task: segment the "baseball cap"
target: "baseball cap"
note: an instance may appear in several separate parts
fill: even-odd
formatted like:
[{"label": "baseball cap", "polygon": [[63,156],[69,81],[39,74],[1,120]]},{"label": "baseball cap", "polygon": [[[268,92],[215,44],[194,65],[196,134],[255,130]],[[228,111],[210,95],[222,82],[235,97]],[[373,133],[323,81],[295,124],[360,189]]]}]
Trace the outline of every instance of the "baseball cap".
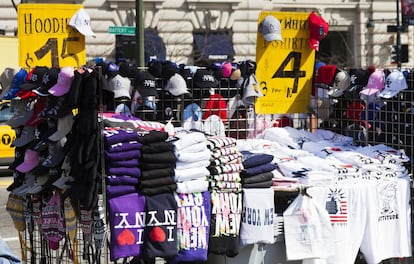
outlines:
[{"label": "baseball cap", "polygon": [[380,97],[388,99],[393,97],[399,93],[399,92],[408,88],[407,82],[404,75],[401,71],[395,70],[394,70],[386,77],[384,90],[379,94]]},{"label": "baseball cap", "polygon": [[231,75],[230,74],[229,79],[235,81],[235,80],[239,80],[241,77],[241,70],[239,68],[235,68],[234,70],[233,68]]},{"label": "baseball cap", "polygon": [[16,138],[12,143],[12,146],[19,147],[21,147],[27,145],[27,144],[32,142],[35,138],[35,134],[36,128],[35,126],[31,126],[25,125],[21,133],[20,137]]},{"label": "baseball cap", "polygon": [[16,170],[23,173],[27,173],[28,172],[34,168],[39,164],[39,152],[32,150],[28,148],[29,149],[26,149],[23,163],[16,167]]},{"label": "baseball cap", "polygon": [[324,88],[328,88],[332,87],[333,83],[333,82],[338,71],[337,66],[335,65],[323,65],[319,67],[317,71],[317,75],[314,83],[315,87]]},{"label": "baseball cap", "polygon": [[154,97],[158,98],[158,93],[156,89],[156,80],[154,76],[150,73],[147,71],[141,70],[136,73],[136,75],[134,81],[134,88],[138,90],[139,94],[143,97],[156,96]]},{"label": "baseball cap", "polygon": [[61,167],[61,175],[57,180],[53,182],[53,185],[58,188],[64,190],[62,189],[67,189],[71,186],[70,183],[74,182],[74,178],[70,173],[71,168],[70,163],[70,155],[65,156],[65,157]]},{"label": "baseball cap", "polygon": [[203,127],[204,131],[207,135],[214,136],[225,136],[225,127],[223,122],[219,116],[212,114],[214,115],[210,115],[204,122]]},{"label": "baseball cap", "polygon": [[365,105],[363,103],[358,101],[353,101],[355,102],[352,102],[347,106],[345,111],[344,112],[344,117],[350,120],[355,121],[360,121],[361,119],[362,111],[366,110],[365,109]]},{"label": "baseball cap", "polygon": [[148,64],[148,70],[153,76],[158,78],[162,78],[162,65],[161,61],[157,60],[150,60]]},{"label": "baseball cap", "polygon": [[188,118],[192,118],[193,121],[198,121],[202,120],[202,111],[201,107],[197,104],[195,103],[191,103],[185,107],[183,114],[183,118],[185,122]]},{"label": "baseball cap", "polygon": [[15,69],[8,67],[6,67],[0,75],[1,93],[0,97],[4,97],[3,96],[12,86],[13,76],[14,78],[15,73]]},{"label": "baseball cap", "polygon": [[350,77],[347,71],[343,70],[338,70],[340,71],[336,73],[333,85],[329,91],[328,92],[329,95],[333,97],[338,97],[342,95],[344,91],[348,89],[350,86]]},{"label": "baseball cap", "polygon": [[273,127],[284,127],[288,126],[293,127],[293,120],[289,117],[285,115],[282,115],[275,120],[273,124]]},{"label": "baseball cap", "polygon": [[264,96],[262,95],[261,89],[258,84],[255,74],[251,74],[247,79],[248,80],[243,81],[242,90],[242,101],[246,106],[253,105],[254,105],[256,98]]},{"label": "baseball cap", "polygon": [[109,83],[108,81],[109,86],[109,90],[113,92],[114,94],[114,99],[124,97],[131,99],[131,81],[128,77],[124,77],[117,73],[114,77],[110,78]]},{"label": "baseball cap", "polygon": [[69,92],[71,85],[72,81],[74,78],[74,68],[70,66],[66,66],[66,67],[61,68],[60,72],[59,72],[56,84],[51,87],[48,91],[51,94],[56,97],[61,96]]},{"label": "baseball cap", "polygon": [[40,115],[41,112],[46,106],[45,98],[43,97],[39,97],[35,102],[33,108],[33,113],[31,117],[25,124],[31,126],[37,126],[45,120]]},{"label": "baseball cap", "polygon": [[179,69],[175,62],[170,61],[166,60],[165,61],[161,61],[162,69],[162,77],[165,79],[170,79],[174,74],[179,72]]},{"label": "baseball cap", "polygon": [[29,188],[26,192],[26,194],[36,194],[40,192],[44,189],[44,185],[47,181],[49,177],[49,175],[47,174],[43,174],[34,177],[34,182],[33,186]]},{"label": "baseball cap", "polygon": [[34,184],[35,180],[35,176],[31,173],[26,173],[24,177],[23,184],[13,190],[12,192],[17,195],[22,196],[26,195],[27,190],[31,188]]},{"label": "baseball cap", "polygon": [[15,105],[14,108],[14,115],[6,122],[10,127],[15,128],[24,125],[29,121],[32,116],[34,112],[34,106],[35,102],[34,101],[24,100],[17,100]]},{"label": "baseball cap", "polygon": [[117,75],[118,73],[119,75],[119,65],[118,65],[114,62],[108,62],[110,63],[106,64],[105,70],[105,74],[109,77],[107,78],[111,78]]},{"label": "baseball cap", "polygon": [[309,38],[308,43],[311,48],[317,51],[319,50],[319,42],[324,38],[325,38],[328,33],[329,28],[329,24],[321,17],[314,12],[313,12],[309,15],[308,19],[309,27]]},{"label": "baseball cap", "polygon": [[8,168],[9,170],[13,170],[20,164],[24,161],[24,155],[26,150],[26,146],[22,146],[24,147],[15,147],[14,155],[14,159],[12,163],[10,164]]},{"label": "baseball cap", "polygon": [[217,115],[221,120],[226,121],[227,117],[227,103],[224,97],[219,94],[211,94],[209,98],[205,105],[204,110],[203,119],[205,120],[212,115]]},{"label": "baseball cap", "polygon": [[26,79],[24,83],[20,85],[20,89],[27,91],[31,91],[31,90],[39,88],[41,85],[42,80],[44,75],[48,71],[48,67],[44,66],[37,66],[34,68],[27,74]]},{"label": "baseball cap", "polygon": [[350,75],[350,91],[356,91],[366,86],[368,82],[369,74],[367,70],[362,68],[357,68],[359,69],[351,69],[349,73]]},{"label": "baseball cap", "polygon": [[322,66],[326,65],[326,63],[321,61],[316,61],[314,67],[316,72],[317,70],[318,72],[318,69]]},{"label": "baseball cap", "polygon": [[57,128],[56,132],[49,136],[48,139],[51,141],[55,142],[60,140],[64,137],[71,131],[74,121],[73,115],[71,111],[70,113],[65,116],[58,119]]},{"label": "baseball cap", "polygon": [[71,18],[69,22],[69,25],[73,27],[79,31],[82,34],[86,36],[91,36],[96,37],[95,33],[92,31],[91,26],[91,22],[89,14],[88,14],[84,8],[80,8]]},{"label": "baseball cap", "polygon": [[195,71],[193,78],[193,83],[194,87],[201,88],[208,88],[217,87],[218,85],[218,81],[211,70],[200,68]]},{"label": "baseball cap", "polygon": [[19,89],[17,92],[15,97],[13,98],[16,100],[18,100],[33,99],[37,97],[37,93],[36,95],[32,90],[25,91],[27,90]]},{"label": "baseball cap", "polygon": [[222,76],[225,78],[229,78],[232,72],[233,68],[231,63],[229,62],[224,62],[221,67],[222,72]]},{"label": "baseball cap", "polygon": [[14,76],[12,81],[11,88],[3,95],[3,99],[9,100],[15,97],[17,92],[20,90],[20,85],[22,85],[25,81],[28,74],[28,72],[23,68],[21,68]]},{"label": "baseball cap", "polygon": [[51,94],[48,91],[50,88],[54,86],[57,82],[60,69],[61,68],[53,67],[51,68],[49,68],[47,72],[44,75],[41,82],[41,86],[38,88],[33,90],[33,92],[40,96],[47,96]]},{"label": "baseball cap", "polygon": [[41,165],[45,167],[53,168],[56,167],[64,160],[65,156],[63,149],[64,142],[66,142],[65,138],[57,142],[49,143],[48,150],[48,155]]},{"label": "baseball cap", "polygon": [[360,93],[361,96],[368,96],[377,95],[384,89],[385,81],[385,74],[383,70],[382,69],[378,69],[374,72],[370,74],[372,75],[369,76],[367,85],[364,87]]},{"label": "baseball cap", "polygon": [[178,73],[175,73],[174,75],[169,78],[164,89],[174,96],[186,95],[191,96],[192,96],[190,92],[188,91],[187,84],[183,77]]},{"label": "baseball cap", "polygon": [[280,21],[272,15],[267,15],[259,25],[258,32],[260,32],[265,40],[269,42],[272,41],[283,41],[283,39],[281,35],[281,28]]}]

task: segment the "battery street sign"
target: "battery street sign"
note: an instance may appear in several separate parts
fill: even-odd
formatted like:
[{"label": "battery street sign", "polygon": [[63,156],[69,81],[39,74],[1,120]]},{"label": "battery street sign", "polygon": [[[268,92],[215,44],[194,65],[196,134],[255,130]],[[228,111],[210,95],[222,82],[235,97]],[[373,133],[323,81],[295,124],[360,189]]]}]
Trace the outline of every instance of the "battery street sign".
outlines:
[{"label": "battery street sign", "polygon": [[123,35],[135,35],[135,27],[129,26],[110,26],[109,28],[109,32],[110,34]]},{"label": "battery street sign", "polygon": [[[387,32],[389,33],[394,32],[398,32],[398,27],[397,25],[387,25]],[[408,32],[408,25],[400,25],[400,27],[399,31],[403,33]]]},{"label": "battery street sign", "polygon": [[68,25],[72,16],[83,6],[79,4],[20,4],[18,7],[18,31],[19,53],[19,67],[32,68],[37,66],[58,67],[63,67],[67,66],[80,67],[86,63],[85,37],[75,29]]}]

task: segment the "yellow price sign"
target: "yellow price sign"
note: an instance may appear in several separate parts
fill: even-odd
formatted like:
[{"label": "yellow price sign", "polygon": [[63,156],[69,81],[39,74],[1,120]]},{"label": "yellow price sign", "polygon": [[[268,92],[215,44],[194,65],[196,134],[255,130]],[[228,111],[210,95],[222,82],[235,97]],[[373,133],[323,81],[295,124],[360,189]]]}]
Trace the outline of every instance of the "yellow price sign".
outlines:
[{"label": "yellow price sign", "polygon": [[308,19],[310,13],[296,12],[261,12],[258,21],[259,26],[266,16],[271,15],[275,17],[280,23],[281,33],[283,41],[266,41],[260,32],[257,33],[256,54],[256,64],[257,62],[256,76],[262,92],[264,96],[258,98],[255,105],[255,112],[261,114],[307,113],[310,102],[315,56],[315,51],[311,49],[308,43],[309,36]]},{"label": "yellow price sign", "polygon": [[20,4],[18,7],[18,31],[19,53],[19,67],[32,68],[36,66],[61,67],[69,66],[78,67],[84,65],[86,61],[85,41],[85,37],[75,29],[68,25],[72,16],[83,6],[79,4]]}]

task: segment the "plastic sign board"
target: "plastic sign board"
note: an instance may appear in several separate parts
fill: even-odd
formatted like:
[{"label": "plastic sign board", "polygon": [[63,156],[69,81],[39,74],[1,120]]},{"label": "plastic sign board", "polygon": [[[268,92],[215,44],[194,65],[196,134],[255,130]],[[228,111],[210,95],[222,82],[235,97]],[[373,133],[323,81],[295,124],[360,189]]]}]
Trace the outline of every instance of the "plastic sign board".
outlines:
[{"label": "plastic sign board", "polygon": [[135,35],[135,27],[127,26],[110,26],[108,29],[108,31],[110,34],[123,35]]},{"label": "plastic sign board", "polygon": [[19,51],[19,67],[32,68],[36,66],[59,67],[71,66],[76,67],[83,66],[86,62],[85,37],[75,29],[68,24],[72,16],[83,6],[78,4],[20,4],[18,7],[18,29]]},{"label": "plastic sign board", "polygon": [[272,15],[280,21],[283,41],[266,41],[263,37],[261,32],[257,31],[256,56],[256,62],[257,64],[256,75],[259,86],[264,96],[257,98],[255,105],[256,114],[307,113],[310,103],[315,57],[315,51],[311,49],[308,43],[309,36],[308,19],[310,13],[298,12],[261,12],[258,21],[259,25],[267,15]]}]

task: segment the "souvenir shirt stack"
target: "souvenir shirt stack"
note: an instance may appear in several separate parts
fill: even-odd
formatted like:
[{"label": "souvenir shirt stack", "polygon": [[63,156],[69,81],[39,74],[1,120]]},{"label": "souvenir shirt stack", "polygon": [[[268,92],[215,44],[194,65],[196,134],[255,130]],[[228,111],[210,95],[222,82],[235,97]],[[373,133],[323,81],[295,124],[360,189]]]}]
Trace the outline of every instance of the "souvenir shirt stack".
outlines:
[{"label": "souvenir shirt stack", "polygon": [[138,140],[138,136],[137,132],[131,129],[120,129],[110,128],[104,130],[104,144],[105,148],[104,152],[106,164],[106,173],[107,193],[108,197],[114,197],[125,194],[136,192],[136,185],[138,184],[141,173],[139,166],[139,160],[141,153],[142,144]]},{"label": "souvenir shirt stack", "polygon": [[177,254],[177,205],[174,196],[174,192],[176,189],[176,184],[174,178],[174,169],[176,158],[173,151],[173,144],[168,140],[169,136],[167,132],[152,130],[139,137],[139,142],[143,143],[140,164],[142,172],[140,181],[138,187],[138,191],[145,196],[145,209],[147,216],[145,220],[144,241],[142,256],[146,259],[153,259],[157,257],[169,258]]},{"label": "souvenir shirt stack", "polygon": [[137,256],[140,254],[142,245],[144,241],[143,235],[145,223],[145,197],[136,191],[136,186],[138,183],[141,172],[139,168],[139,159],[141,155],[142,144],[138,142],[138,135],[136,131],[127,128],[121,129],[107,128],[104,132],[106,175],[106,189],[108,200],[108,214],[111,232],[110,242],[110,257],[111,261],[115,261],[121,258],[132,256]]},{"label": "souvenir shirt stack", "polygon": [[207,145],[211,152],[211,156],[209,170],[211,174],[210,179],[210,190],[214,191],[215,190],[225,192],[240,192],[242,188],[240,173],[243,169],[242,156],[236,145],[236,139],[229,137],[210,137],[208,141]]},{"label": "souvenir shirt stack", "polygon": [[167,141],[169,133],[155,130],[152,130],[140,136],[138,140],[142,145],[142,153],[140,162],[141,176],[138,186],[138,190],[141,194],[148,195],[155,195],[163,193],[173,193],[176,189],[176,184],[174,178],[174,169],[176,158],[173,150],[173,146],[171,142]]},{"label": "souvenir shirt stack", "polygon": [[139,158],[141,155],[142,144],[138,142],[138,135],[136,131],[126,128],[122,129],[112,128],[106,128],[104,131],[104,150],[106,169],[106,190],[108,202],[108,217],[110,225],[110,257],[111,261],[115,261],[121,258],[132,256],[137,256],[140,254],[142,245],[144,242],[143,237],[145,213],[145,197],[139,194],[136,189],[141,173],[139,167]]},{"label": "souvenir shirt stack", "polygon": [[174,153],[177,159],[175,170],[175,180],[177,184],[177,188],[176,192],[182,194],[208,191],[208,182],[209,170],[206,168],[209,166],[211,153],[206,144],[206,138],[204,134],[200,132],[182,131],[178,131],[175,136],[177,140],[173,142],[174,148]]},{"label": "souvenir shirt stack", "polygon": [[177,183],[177,192],[175,196],[177,207],[177,236],[178,254],[169,261],[169,263],[174,263],[207,261],[211,206],[210,199],[210,193],[208,190],[208,179],[209,172],[207,167],[210,163],[210,152],[206,144],[206,139],[204,134],[200,132],[188,131],[178,131],[175,136],[177,140],[173,142],[175,154],[177,158],[175,173],[175,179]]},{"label": "souvenir shirt stack", "polygon": [[211,213],[209,245],[208,252],[213,254],[222,255],[233,257],[239,254],[239,244],[240,226],[242,206],[242,189],[240,181],[240,173],[243,169],[241,154],[234,149],[236,146],[236,139],[228,137],[211,137],[207,139],[207,146],[210,150],[214,158],[211,159],[211,163],[208,168],[210,172],[210,181],[211,203],[212,204]]},{"label": "souvenir shirt stack", "polygon": [[241,180],[243,188],[270,188],[273,184],[273,170],[277,169],[277,164],[272,163],[273,159],[273,155],[264,153],[254,153],[245,151],[247,152],[243,152],[243,161],[242,163],[244,168],[241,172]]}]

